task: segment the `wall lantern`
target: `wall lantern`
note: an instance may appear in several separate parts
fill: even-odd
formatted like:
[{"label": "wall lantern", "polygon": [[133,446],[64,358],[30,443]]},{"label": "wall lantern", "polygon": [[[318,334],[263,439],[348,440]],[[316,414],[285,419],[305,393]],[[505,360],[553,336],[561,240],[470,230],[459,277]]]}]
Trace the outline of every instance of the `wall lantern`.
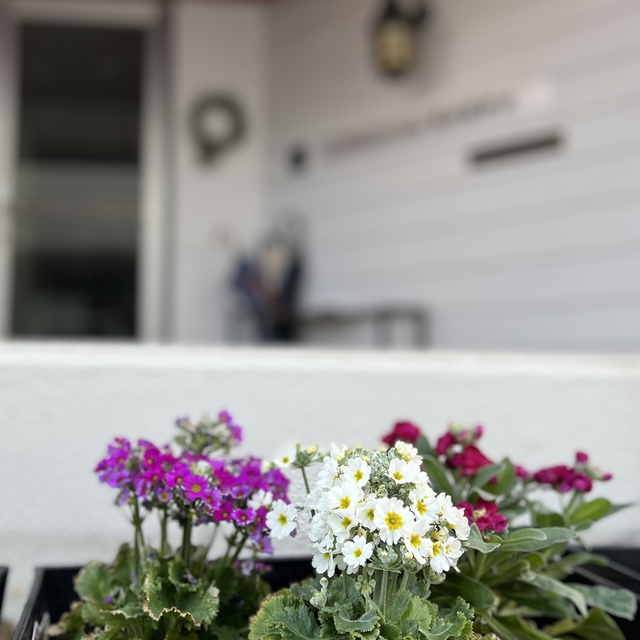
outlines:
[{"label": "wall lantern", "polygon": [[396,78],[405,76],[413,70],[417,62],[419,46],[419,35],[429,16],[429,12],[424,0],[416,0],[408,6],[406,2],[401,4],[398,0],[386,0],[381,12],[374,21],[373,32],[374,62],[381,74],[387,77]]}]

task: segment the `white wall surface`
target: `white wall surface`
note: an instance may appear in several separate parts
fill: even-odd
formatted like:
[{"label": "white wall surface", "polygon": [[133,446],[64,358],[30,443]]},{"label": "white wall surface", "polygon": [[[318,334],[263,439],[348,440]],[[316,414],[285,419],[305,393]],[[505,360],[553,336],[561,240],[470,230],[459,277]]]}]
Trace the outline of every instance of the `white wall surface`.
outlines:
[{"label": "white wall surface", "polygon": [[[398,83],[379,79],[370,62],[370,26],[378,4],[365,0],[285,0],[274,7],[271,18],[271,95],[270,210],[298,208],[308,215],[310,273],[307,305],[311,308],[371,306],[382,303],[417,302],[432,310],[434,346],[448,348],[507,348],[624,351],[640,349],[640,84],[640,5],[634,0],[432,0],[433,20],[424,33],[423,65],[415,77]],[[329,155],[327,145],[338,136],[384,128],[498,93],[522,102],[523,92],[539,87],[544,93],[537,109],[531,94],[519,107],[493,116],[423,133],[360,153]],[[560,152],[475,168],[467,161],[472,150],[485,144],[555,130],[566,140]],[[299,177],[284,168],[286,151],[295,143],[304,143],[311,152],[309,171]]]},{"label": "white wall surface", "polygon": [[[231,256],[220,238],[229,233],[236,243],[247,245],[253,242],[264,215],[264,154],[266,142],[266,67],[267,40],[266,8],[244,3],[205,3],[188,1],[173,4],[171,91],[175,99],[170,119],[172,142],[169,149],[173,181],[170,209],[174,220],[168,231],[171,243],[173,278],[169,284],[173,318],[169,329],[170,337],[180,342],[220,342],[224,334],[224,307],[228,297],[226,281]],[[189,114],[195,100],[207,93],[218,91],[234,95],[244,107],[248,121],[248,135],[241,145],[233,148],[216,163],[209,165],[200,163],[189,129]]]},{"label": "white wall surface", "polygon": [[[396,419],[414,419],[433,439],[442,433],[451,420],[486,425],[483,449],[496,460],[505,455],[532,469],[559,463],[571,463],[578,448],[592,453],[594,463],[616,474],[613,481],[596,489],[616,502],[637,502],[640,472],[636,457],[640,448],[640,357],[588,357],[435,353],[333,352],[282,350],[230,350],[181,347],[4,344],[0,349],[0,407],[2,442],[0,449],[0,563],[11,566],[11,582],[5,602],[7,616],[15,621],[26,597],[35,565],[78,565],[93,558],[110,559],[130,532],[124,516],[112,503],[113,491],[99,483],[91,471],[114,436],[167,441],[172,435],[174,418],[228,408],[245,430],[244,452],[271,459],[297,442],[327,445],[333,442],[375,446]],[[587,538],[595,544],[640,545],[640,511],[636,506],[595,527]]]}]

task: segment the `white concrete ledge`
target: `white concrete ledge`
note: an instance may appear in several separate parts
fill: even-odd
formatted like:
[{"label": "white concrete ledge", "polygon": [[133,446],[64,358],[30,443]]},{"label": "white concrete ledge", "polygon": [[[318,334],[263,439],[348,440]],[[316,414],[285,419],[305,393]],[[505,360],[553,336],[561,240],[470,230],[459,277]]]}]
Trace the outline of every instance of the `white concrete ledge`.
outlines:
[{"label": "white concrete ledge", "polygon": [[[485,424],[484,450],[495,459],[505,455],[530,468],[572,462],[576,449],[588,450],[596,463],[616,476],[597,492],[619,502],[635,502],[640,484],[640,357],[570,356],[509,354],[420,353],[246,349],[43,343],[3,343],[0,347],[0,418],[3,422],[0,449],[0,562],[13,568],[5,612],[15,620],[24,601],[35,564],[80,564],[93,557],[109,558],[128,533],[128,525],[111,504],[110,490],[99,485],[91,470],[114,435],[167,441],[171,436],[175,417],[229,409],[245,429],[244,451],[270,458],[297,441],[307,443],[351,442],[374,447],[395,420],[407,418],[419,423],[432,438],[442,433],[450,420]],[[640,510],[634,508],[618,514],[589,533],[589,541],[602,544],[640,545]]]}]

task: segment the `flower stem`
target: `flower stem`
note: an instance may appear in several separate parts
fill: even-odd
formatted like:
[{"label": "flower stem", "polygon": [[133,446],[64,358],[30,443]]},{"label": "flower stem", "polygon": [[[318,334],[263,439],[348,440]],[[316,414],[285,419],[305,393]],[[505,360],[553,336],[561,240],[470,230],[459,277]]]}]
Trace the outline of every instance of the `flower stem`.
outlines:
[{"label": "flower stem", "polygon": [[246,533],[245,533],[237,547],[237,548],[229,564],[230,566],[234,566],[233,565],[238,558],[250,534]]},{"label": "flower stem", "polygon": [[386,616],[387,592],[388,588],[388,576],[389,572],[386,570],[382,570],[382,581],[380,599],[381,600],[380,604],[382,612],[383,618],[387,617]]},{"label": "flower stem", "polygon": [[167,538],[168,516],[168,511],[165,507],[160,516],[161,535],[161,539],[160,550],[161,555],[165,555],[167,544]]},{"label": "flower stem", "polygon": [[306,470],[304,466],[301,466],[301,470],[307,494],[311,493],[309,484],[306,473]]},{"label": "flower stem", "polygon": [[192,521],[190,515],[184,522],[183,534],[182,553],[183,559],[188,570],[189,569],[191,549],[191,535]]},{"label": "flower stem", "polygon": [[404,572],[399,591],[401,592],[406,590],[407,584],[408,584],[409,572],[405,570]]},{"label": "flower stem", "polygon": [[348,579],[346,568],[342,573],[343,581],[343,585],[344,595],[347,602],[349,601]]}]

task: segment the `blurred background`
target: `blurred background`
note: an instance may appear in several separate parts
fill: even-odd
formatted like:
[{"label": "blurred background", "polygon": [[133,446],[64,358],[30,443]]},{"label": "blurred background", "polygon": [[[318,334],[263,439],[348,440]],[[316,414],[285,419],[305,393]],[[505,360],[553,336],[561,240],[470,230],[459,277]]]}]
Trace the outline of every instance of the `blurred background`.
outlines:
[{"label": "blurred background", "polygon": [[341,0],[0,0],[0,335],[6,339],[84,339],[201,344],[298,343],[303,345],[626,352],[640,348],[640,7],[635,0]]}]

